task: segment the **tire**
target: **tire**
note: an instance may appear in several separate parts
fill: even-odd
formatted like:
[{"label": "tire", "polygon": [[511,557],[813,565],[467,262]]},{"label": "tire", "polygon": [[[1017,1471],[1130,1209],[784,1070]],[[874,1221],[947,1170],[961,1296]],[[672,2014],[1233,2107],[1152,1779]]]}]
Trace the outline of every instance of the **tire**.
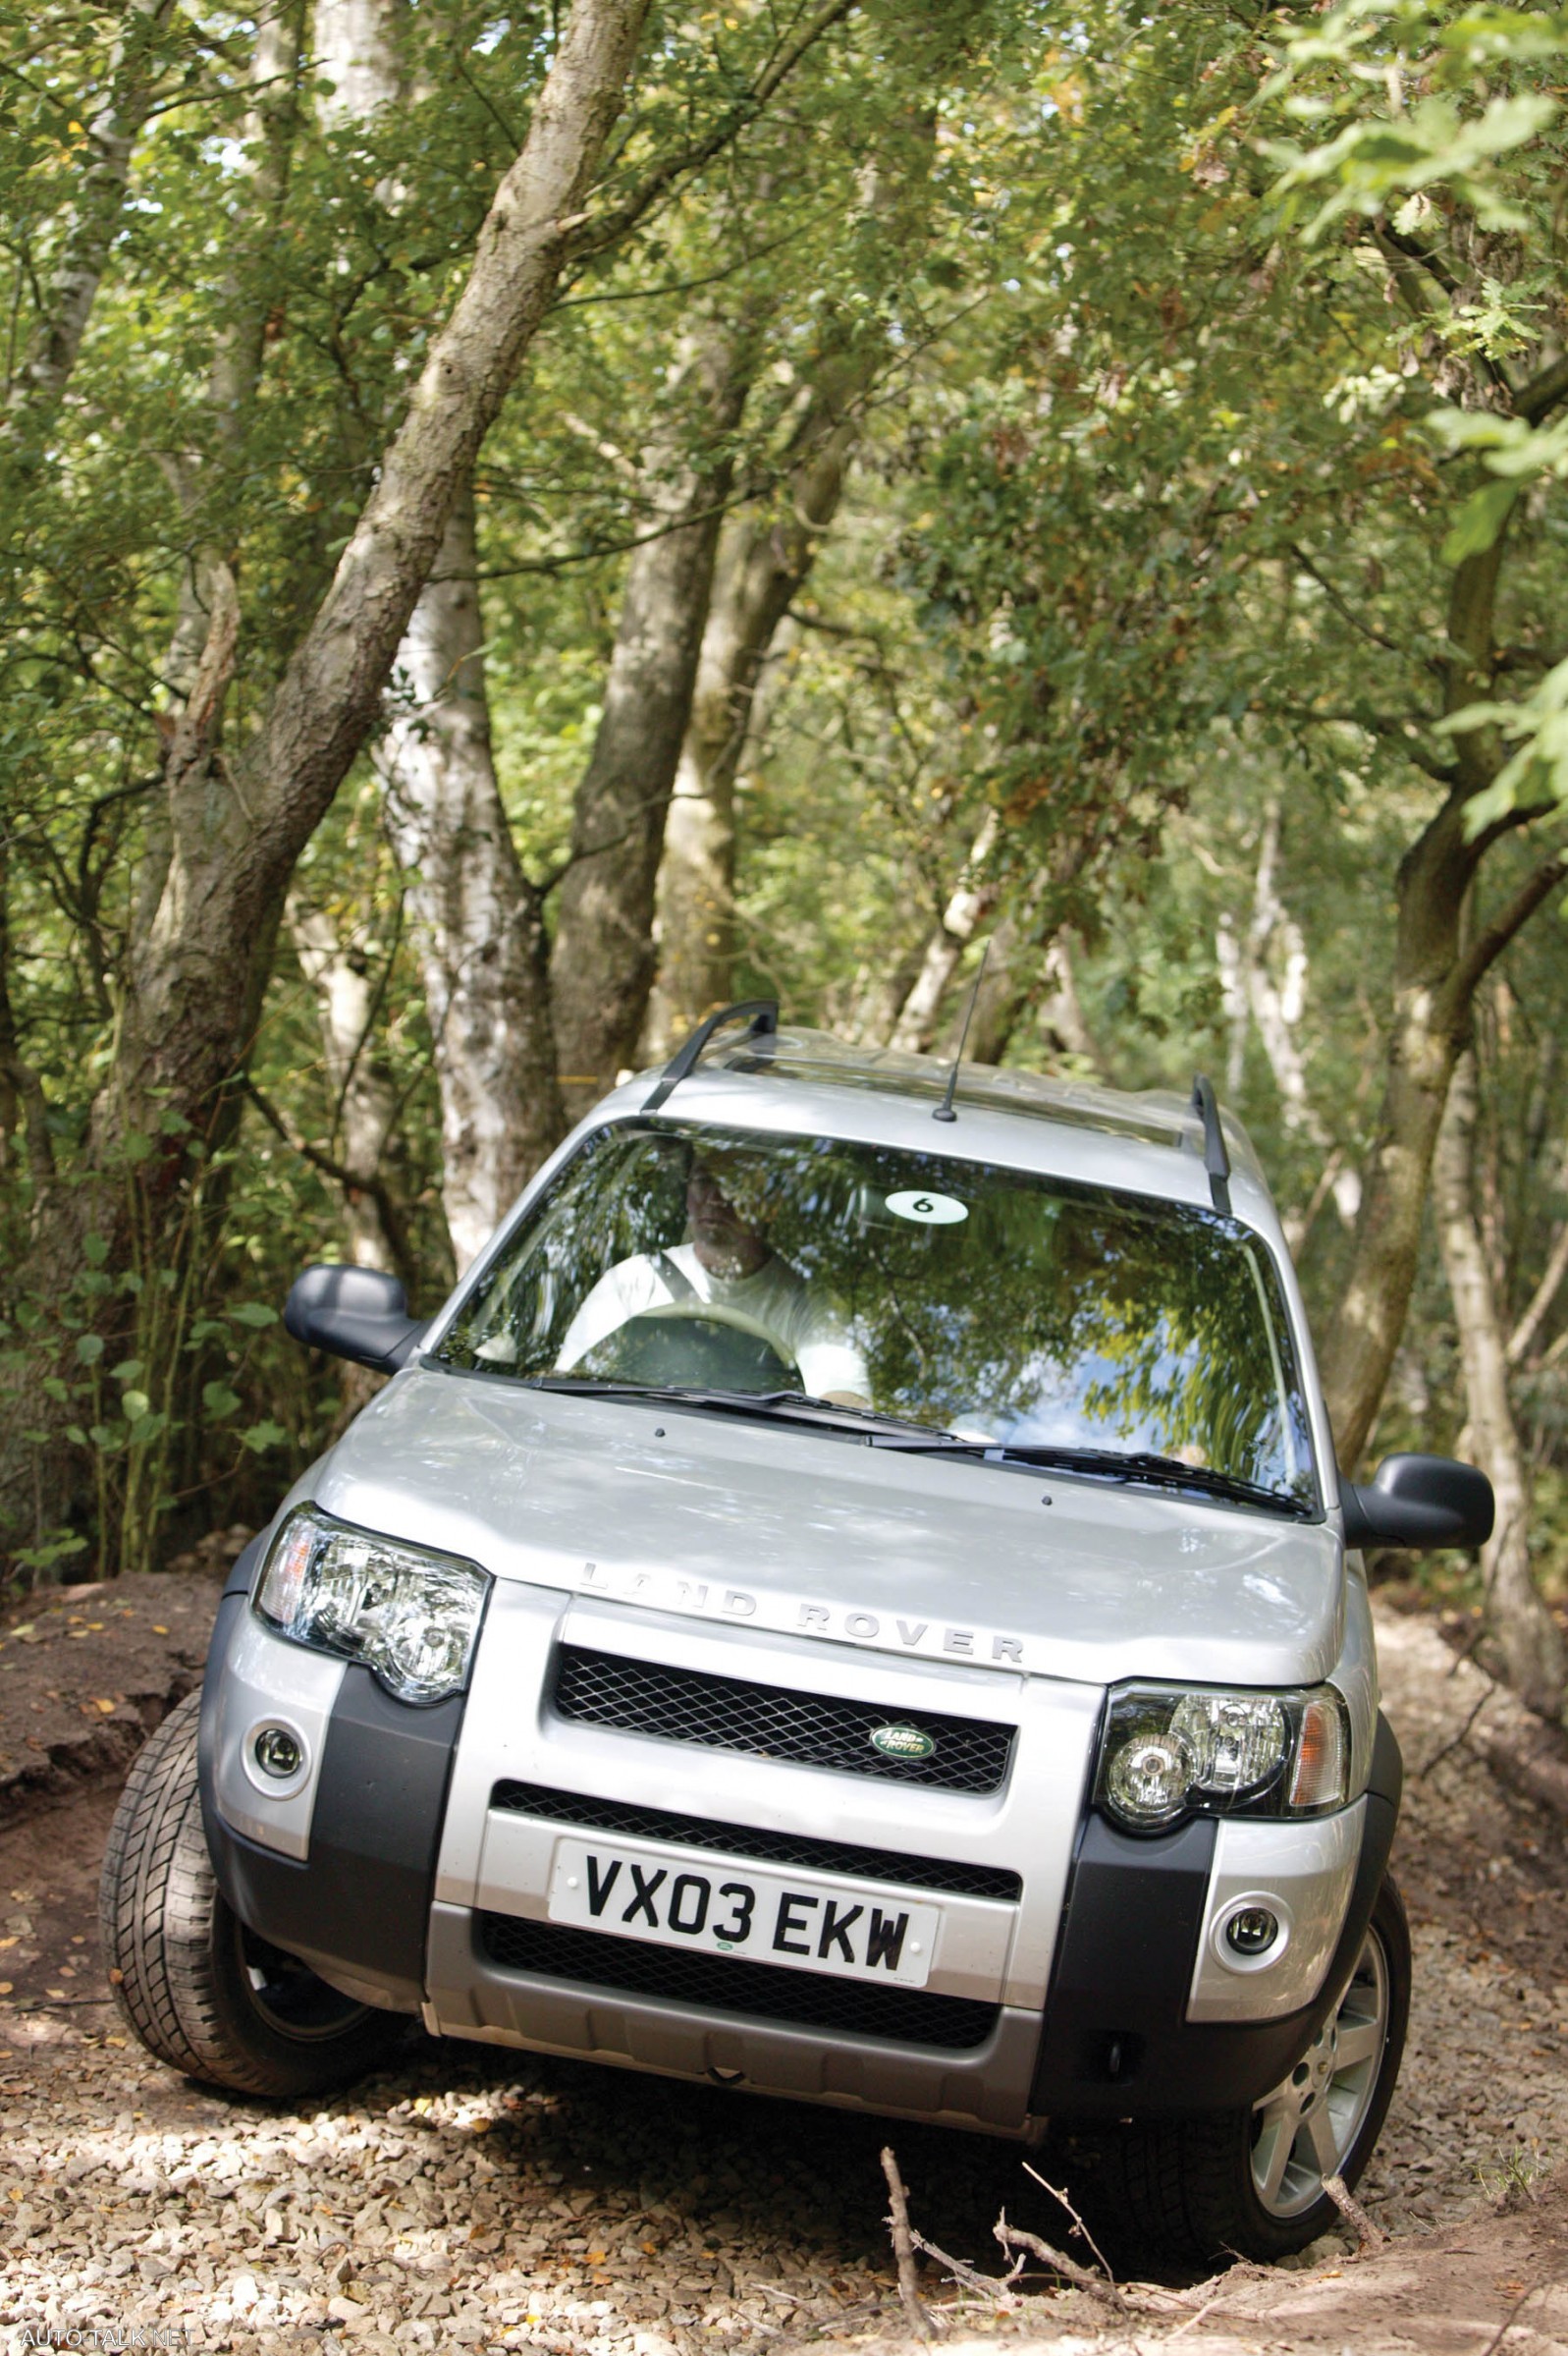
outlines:
[{"label": "tire", "polygon": [[135,1761],[112,1827],[99,1886],[100,1934],[116,2002],[134,2034],[154,2056],[196,2081],[238,2094],[294,2099],[337,2087],[362,2075],[400,2042],[406,2023],[345,1996],[242,1925],[218,1890],[203,1832],[197,1777],[198,1693],[191,1693],[159,1726]]},{"label": "tire", "polygon": [[1392,1879],[1385,1876],[1352,1978],[1312,2047],[1287,2079],[1249,2110],[1126,2122],[1115,2128],[1063,2129],[1062,2162],[1098,2236],[1128,2254],[1146,2251],[1204,2266],[1231,2255],[1268,2263],[1295,2253],[1342,2220],[1337,2206],[1323,2189],[1324,2177],[1334,2172],[1353,2188],[1373,2154],[1397,2078],[1407,2028],[1411,1976],[1410,1939],[1403,1902]]}]

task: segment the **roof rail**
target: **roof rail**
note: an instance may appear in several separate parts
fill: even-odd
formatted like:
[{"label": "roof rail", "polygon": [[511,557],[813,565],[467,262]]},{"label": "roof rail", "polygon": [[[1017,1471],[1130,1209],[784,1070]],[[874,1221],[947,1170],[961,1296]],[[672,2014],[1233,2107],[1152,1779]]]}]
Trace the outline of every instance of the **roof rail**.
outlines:
[{"label": "roof rail", "polygon": [[1191,1105],[1202,1121],[1204,1135],[1204,1164],[1210,1178],[1212,1201],[1217,1210],[1228,1216],[1231,1210],[1229,1187],[1231,1165],[1222,1130],[1216,1092],[1209,1078],[1200,1073],[1194,1079]]},{"label": "roof rail", "polygon": [[712,1014],[693,1030],[665,1067],[659,1082],[641,1110],[645,1112],[658,1111],[677,1086],[694,1068],[705,1046],[717,1030],[732,1022],[747,1020],[749,1036],[776,1036],[779,1026],[779,1009],[777,1001],[740,1002]]}]

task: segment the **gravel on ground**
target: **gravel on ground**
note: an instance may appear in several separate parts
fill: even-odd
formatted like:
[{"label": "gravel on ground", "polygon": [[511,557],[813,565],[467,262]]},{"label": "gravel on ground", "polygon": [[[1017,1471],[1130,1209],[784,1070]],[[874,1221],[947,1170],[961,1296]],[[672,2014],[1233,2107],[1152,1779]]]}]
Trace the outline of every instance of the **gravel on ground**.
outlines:
[{"label": "gravel on ground", "polygon": [[[102,1997],[92,1894],[114,1793],[75,1782],[0,1832],[0,2346],[139,2344],[261,2355],[342,2337],[365,2349],[540,2347],[554,2356],[682,2356],[840,2340],[893,2348],[903,2329],[886,2225],[880,2146],[893,2143],[919,2231],[989,2275],[1001,2271],[992,2229],[999,2212],[1059,2242],[1063,2223],[1014,2146],[411,2035],[399,2065],[342,2097],[305,2109],[220,2100],[146,2059]],[[1287,2266],[1140,2293],[1125,2314],[1081,2291],[1030,2290],[1007,2310],[925,2266],[921,2288],[948,2345],[1037,2339],[1059,2352],[1154,2347],[1170,2337],[1219,2349],[1448,2350],[1526,2356],[1567,2345],[1568,2180],[1548,2172],[1568,2148],[1568,1873],[1560,1817],[1510,1788],[1487,1763],[1518,1707],[1449,1648],[1427,1618],[1379,1615],[1386,1700],[1404,1744],[1409,1781],[1397,1864],[1414,1921],[1418,1980],[1405,2074],[1361,2197],[1388,2246],[1362,2256],[1348,2228]],[[65,1606],[51,1687],[69,1719],[75,1663],[111,1696],[69,1615],[110,1621],[128,1582]],[[13,1732],[0,1673],[0,1754]]]}]

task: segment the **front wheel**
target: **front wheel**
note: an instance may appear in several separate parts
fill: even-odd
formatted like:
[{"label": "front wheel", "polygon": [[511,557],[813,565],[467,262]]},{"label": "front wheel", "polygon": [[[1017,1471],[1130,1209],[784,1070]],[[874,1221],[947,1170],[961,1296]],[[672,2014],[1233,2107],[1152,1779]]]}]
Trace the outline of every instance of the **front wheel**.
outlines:
[{"label": "front wheel", "polygon": [[137,2039],[154,2055],[191,2078],[240,2094],[293,2098],[325,2091],[361,2075],[392,2049],[405,2024],[335,1991],[302,1963],[267,1943],[239,1921],[217,1888],[201,1822],[196,1757],[199,1693],[181,1703],[137,1754],[114,1820],[100,1883],[100,1931],[117,2003]]},{"label": "front wheel", "polygon": [[1352,2188],[1372,2156],[1391,2098],[1404,2047],[1410,1998],[1411,1954],[1407,1918],[1396,1884],[1385,1876],[1352,1977],[1315,2041],[1285,2079],[1249,2110],[1165,2120],[1130,2121],[1110,2130],[1068,2131],[1066,2159],[1091,2207],[1120,2242],[1206,2264],[1230,2253],[1266,2263],[1299,2251],[1341,2219],[1324,2182],[1334,2175]]}]

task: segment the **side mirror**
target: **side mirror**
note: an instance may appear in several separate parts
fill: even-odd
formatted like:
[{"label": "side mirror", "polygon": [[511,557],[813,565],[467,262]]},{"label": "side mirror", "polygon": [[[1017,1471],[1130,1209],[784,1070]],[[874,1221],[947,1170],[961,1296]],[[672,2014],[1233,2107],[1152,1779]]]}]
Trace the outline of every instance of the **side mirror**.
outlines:
[{"label": "side mirror", "polygon": [[1420,1453],[1397,1453],[1382,1460],[1369,1485],[1340,1484],[1347,1546],[1380,1545],[1421,1550],[1454,1546],[1479,1547],[1492,1535],[1495,1509],[1491,1483],[1478,1468],[1441,1456]]},{"label": "side mirror", "polygon": [[390,1374],[411,1357],[424,1332],[424,1322],[409,1317],[404,1285],[396,1278],[381,1271],[350,1265],[316,1264],[306,1269],[293,1284],[283,1315],[287,1333],[304,1344]]}]

